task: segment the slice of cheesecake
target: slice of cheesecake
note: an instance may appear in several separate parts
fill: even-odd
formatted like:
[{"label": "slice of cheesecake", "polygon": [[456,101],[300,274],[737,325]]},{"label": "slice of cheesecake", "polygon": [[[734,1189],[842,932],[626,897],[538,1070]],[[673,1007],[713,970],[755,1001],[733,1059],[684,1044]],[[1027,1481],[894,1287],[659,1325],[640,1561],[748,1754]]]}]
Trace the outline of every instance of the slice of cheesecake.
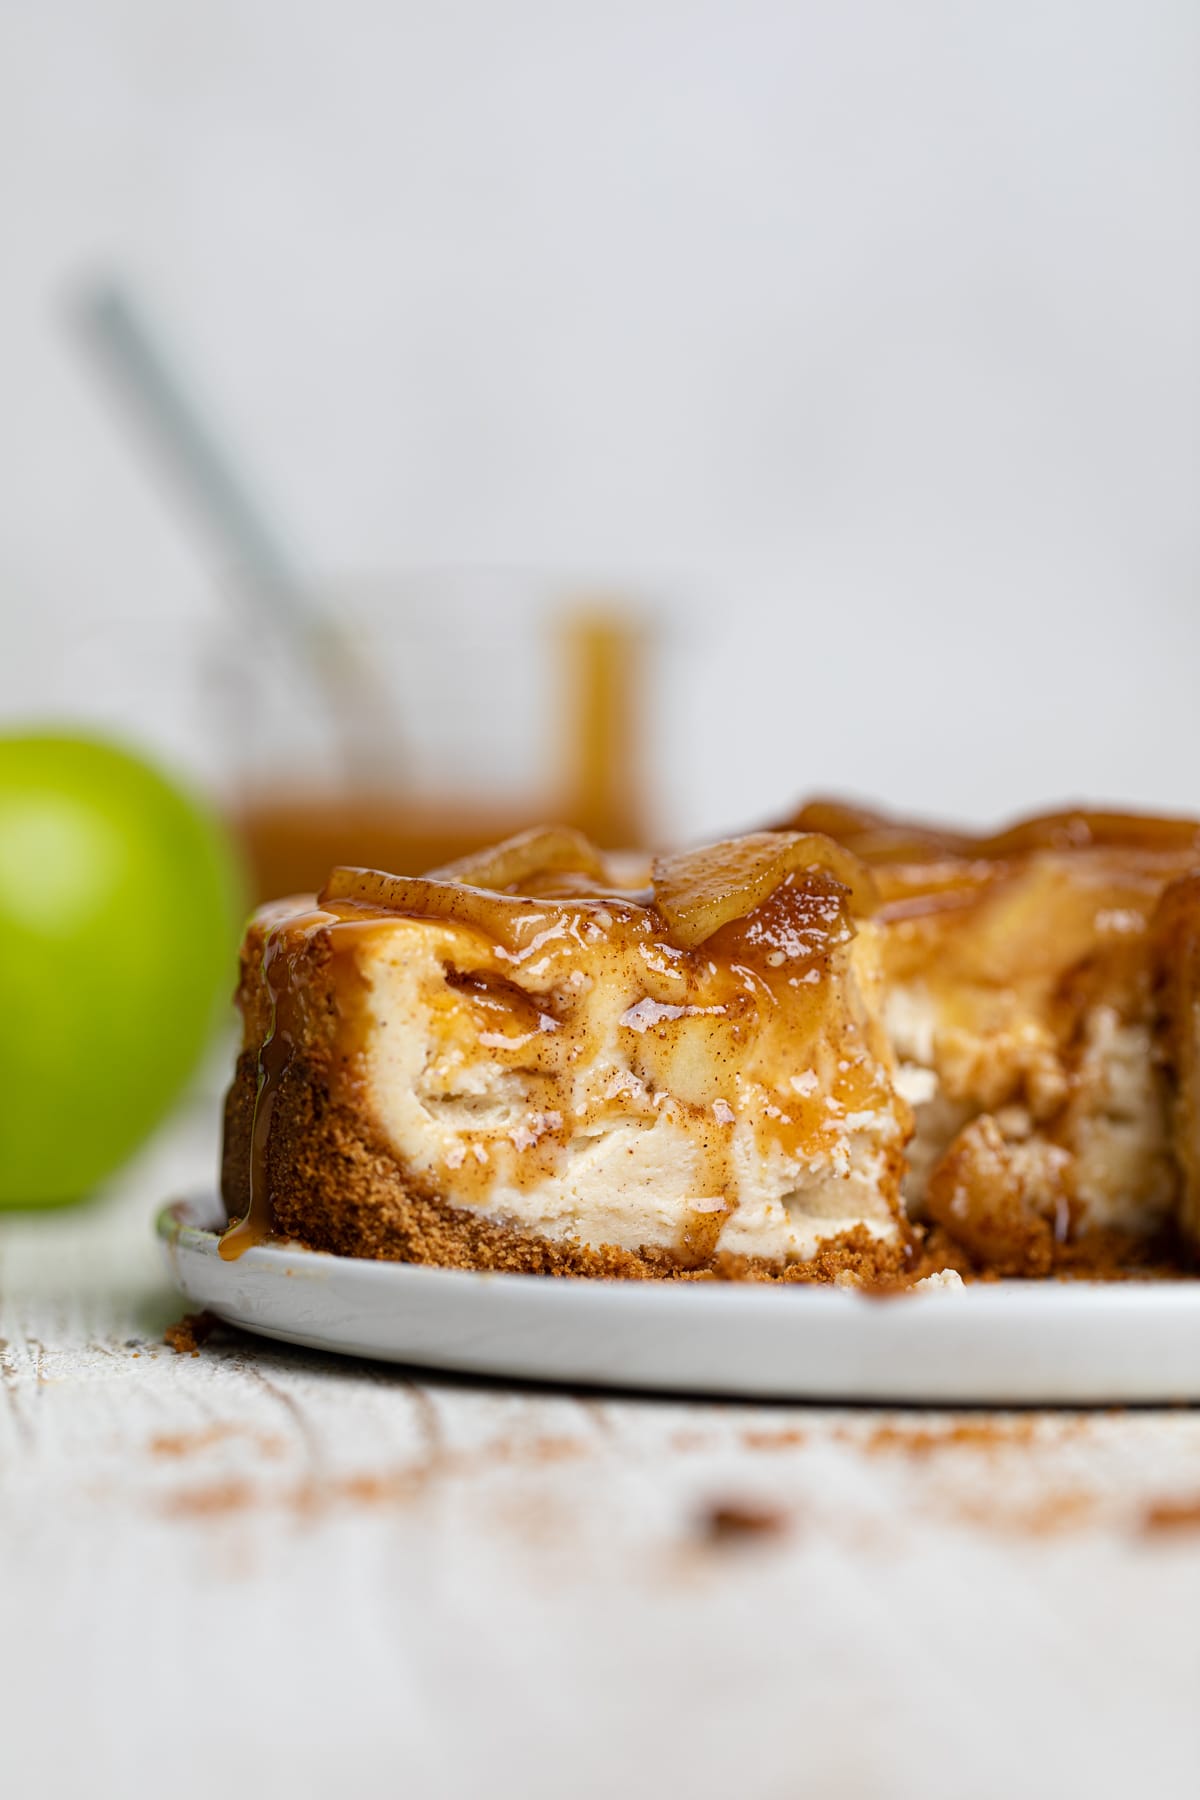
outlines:
[{"label": "slice of cheesecake", "polygon": [[245,940],[239,996],[246,1038],[227,1108],[223,1190],[232,1223],[221,1246],[228,1257],[272,1234],[334,1252],[462,1267],[619,1276],[719,1275],[876,1281],[901,1276],[912,1258],[899,1195],[912,1114],[894,1082],[894,1058],[885,1031],[875,884],[863,862],[826,836],[804,832],[759,833],[639,867],[604,859],[574,832],[537,831],[419,880],[338,869],[317,901],[284,902],[258,913]]},{"label": "slice of cheesecake", "polygon": [[995,835],[977,836],[898,821],[833,802],[812,802],[787,823],[794,829],[827,832],[872,866],[876,881],[887,1029],[917,1121],[905,1191],[910,1215],[941,1225],[979,1268],[998,1273],[1043,1274],[1057,1267],[1157,1255],[1172,1235],[1200,1242],[1200,1082],[1195,1020],[1200,968],[1200,903],[1191,871],[1200,866],[1200,826],[1193,821],[1077,811],[1032,818]]}]

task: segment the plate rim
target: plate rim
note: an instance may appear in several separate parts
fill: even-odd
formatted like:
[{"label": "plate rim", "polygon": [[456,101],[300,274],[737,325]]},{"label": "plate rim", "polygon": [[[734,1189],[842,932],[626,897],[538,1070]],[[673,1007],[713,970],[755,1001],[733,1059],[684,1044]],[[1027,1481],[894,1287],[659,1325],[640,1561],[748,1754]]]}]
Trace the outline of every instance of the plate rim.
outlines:
[{"label": "plate rim", "polygon": [[[296,1241],[276,1240],[252,1246],[226,1268],[271,1273],[294,1262],[315,1272],[353,1270],[363,1278],[406,1285],[414,1281],[465,1295],[482,1287],[527,1298],[600,1290],[608,1297],[626,1296],[635,1306],[693,1304],[703,1294],[705,1306],[740,1307],[803,1300],[805,1305],[863,1308],[872,1313],[898,1308],[900,1318],[933,1305],[969,1305],[974,1312],[1076,1308],[1093,1317],[1098,1311],[1180,1310],[1200,1316],[1200,1276],[1168,1282],[1151,1276],[1112,1280],[1003,1279],[954,1287],[878,1293],[836,1284],[720,1281],[701,1283],[596,1277],[548,1276],[527,1272],[457,1269],[384,1258],[353,1257],[312,1249]],[[210,1193],[184,1195],[162,1205],[155,1218],[155,1232],[167,1250],[177,1245],[217,1260],[220,1231],[202,1219],[216,1219],[223,1210],[218,1199]]]},{"label": "plate rim", "polygon": [[380,1259],[346,1258],[281,1242],[252,1247],[232,1263],[219,1258],[218,1231],[225,1218],[214,1188],[170,1202],[157,1213],[157,1229],[170,1278],[190,1304],[262,1337],[335,1354],[477,1378],[605,1391],[740,1401],[965,1407],[1098,1406],[1200,1402],[1200,1282],[1000,1282],[880,1297],[825,1285],[553,1278],[531,1274],[447,1269]]}]

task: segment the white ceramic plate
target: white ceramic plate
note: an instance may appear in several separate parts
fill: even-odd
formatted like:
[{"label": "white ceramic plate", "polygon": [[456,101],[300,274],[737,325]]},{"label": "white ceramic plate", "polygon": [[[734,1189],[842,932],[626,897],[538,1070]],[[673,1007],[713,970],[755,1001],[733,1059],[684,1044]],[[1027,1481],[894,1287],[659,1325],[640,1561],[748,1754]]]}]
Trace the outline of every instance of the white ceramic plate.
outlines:
[{"label": "white ceramic plate", "polygon": [[214,1196],[166,1206],[157,1222],[173,1280],[189,1302],[247,1330],[314,1348],[493,1377],[744,1397],[998,1404],[1170,1402],[1200,1399],[1200,1283],[1002,1283],[877,1299],[824,1287],[592,1281],[462,1272],[321,1254],[281,1244],[254,1248],[232,1263],[218,1257],[216,1230],[224,1216]]}]

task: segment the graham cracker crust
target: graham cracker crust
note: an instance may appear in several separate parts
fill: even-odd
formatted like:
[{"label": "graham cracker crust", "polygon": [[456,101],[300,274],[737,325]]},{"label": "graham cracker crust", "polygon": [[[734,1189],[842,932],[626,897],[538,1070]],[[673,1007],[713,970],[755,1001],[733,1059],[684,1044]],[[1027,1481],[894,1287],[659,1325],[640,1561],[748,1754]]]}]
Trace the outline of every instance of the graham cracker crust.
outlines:
[{"label": "graham cracker crust", "polygon": [[[867,1287],[902,1287],[929,1270],[910,1236],[884,1243],[862,1227],[823,1241],[810,1261],[782,1266],[720,1252],[695,1261],[666,1248],[648,1246],[635,1250],[545,1239],[498,1223],[422,1189],[382,1141],[373,1138],[360,1111],[332,1096],[327,1074],[316,1059],[292,1058],[274,1095],[264,1169],[272,1203],[274,1236],[333,1254],[457,1269],[577,1277],[653,1280],[747,1280],[827,1284],[845,1277]],[[222,1193],[231,1221],[244,1215],[249,1205],[252,1131],[258,1076],[257,1054],[243,1051],[226,1101]]]}]

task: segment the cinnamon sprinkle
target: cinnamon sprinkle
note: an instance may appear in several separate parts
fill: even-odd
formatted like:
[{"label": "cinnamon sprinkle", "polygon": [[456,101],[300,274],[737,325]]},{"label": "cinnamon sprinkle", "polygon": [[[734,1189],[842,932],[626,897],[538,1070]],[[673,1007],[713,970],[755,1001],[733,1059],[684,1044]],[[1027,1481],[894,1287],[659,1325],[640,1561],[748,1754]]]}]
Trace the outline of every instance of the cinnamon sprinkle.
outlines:
[{"label": "cinnamon sprinkle", "polygon": [[238,1438],[249,1438],[260,1453],[270,1457],[279,1457],[285,1452],[286,1446],[283,1439],[274,1435],[250,1430],[236,1423],[219,1421],[203,1429],[190,1432],[162,1433],[150,1439],[149,1448],[152,1455],[165,1459],[182,1459],[200,1453],[214,1445]]},{"label": "cinnamon sprinkle", "polygon": [[1146,1508],[1142,1518],[1141,1527],[1144,1533],[1152,1535],[1200,1531],[1200,1495],[1184,1499],[1164,1499],[1153,1503]]},{"label": "cinnamon sprinkle", "polygon": [[245,1480],[233,1478],[172,1494],[166,1502],[164,1510],[172,1516],[194,1519],[207,1519],[248,1510],[256,1500],[256,1490]]},{"label": "cinnamon sprinkle", "polygon": [[521,1442],[500,1442],[474,1451],[438,1452],[399,1468],[342,1475],[312,1476],[290,1486],[263,1488],[240,1479],[218,1481],[174,1491],[166,1497],[162,1507],[170,1517],[207,1518],[233,1512],[280,1510],[309,1518],[336,1506],[369,1507],[404,1504],[418,1497],[437,1478],[467,1477],[500,1467],[539,1469],[587,1455],[590,1448],[584,1440],[545,1435]]},{"label": "cinnamon sprinkle", "polygon": [[809,1434],[805,1431],[798,1428],[789,1428],[777,1431],[757,1430],[748,1430],[742,1433],[741,1442],[745,1448],[770,1452],[799,1447],[807,1443]]},{"label": "cinnamon sprinkle", "polygon": [[1007,1419],[983,1417],[942,1425],[903,1426],[888,1422],[875,1427],[864,1439],[854,1434],[851,1439],[871,1454],[901,1453],[914,1458],[924,1458],[934,1453],[953,1448],[993,1451],[1003,1448],[1029,1445],[1037,1435],[1035,1421],[1028,1417]]}]

